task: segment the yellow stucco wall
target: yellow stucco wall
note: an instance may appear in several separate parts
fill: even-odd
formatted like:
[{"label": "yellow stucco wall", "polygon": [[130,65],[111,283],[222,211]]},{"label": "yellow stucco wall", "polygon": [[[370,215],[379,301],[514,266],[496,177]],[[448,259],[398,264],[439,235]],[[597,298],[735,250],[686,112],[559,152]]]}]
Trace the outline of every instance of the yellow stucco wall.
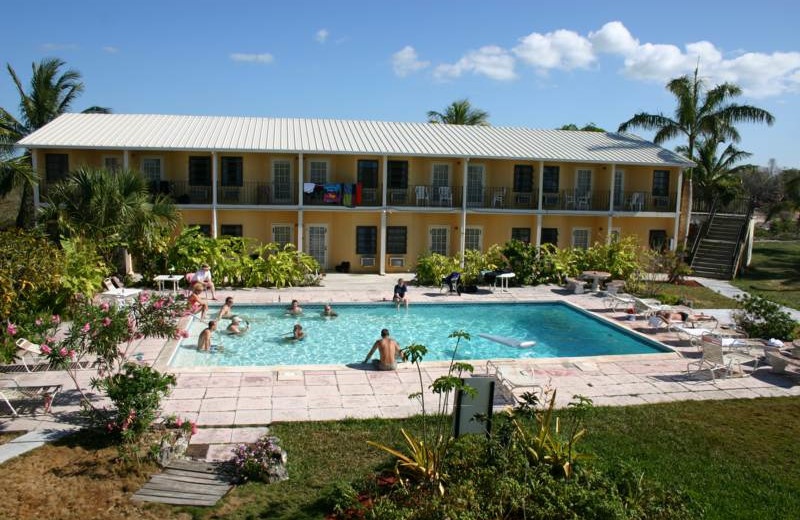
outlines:
[{"label": "yellow stucco wall", "polygon": [[379,212],[333,211],[321,211],[305,210],[304,215],[304,250],[308,252],[308,229],[310,225],[325,225],[327,229],[327,262],[323,267],[332,272],[335,266],[344,261],[351,262],[351,272],[378,272],[378,265],[377,257],[380,250],[378,246],[374,255],[364,255],[376,257],[375,267],[361,267],[360,262],[361,255],[356,254],[356,226],[376,226],[379,234],[380,222],[380,216]]}]

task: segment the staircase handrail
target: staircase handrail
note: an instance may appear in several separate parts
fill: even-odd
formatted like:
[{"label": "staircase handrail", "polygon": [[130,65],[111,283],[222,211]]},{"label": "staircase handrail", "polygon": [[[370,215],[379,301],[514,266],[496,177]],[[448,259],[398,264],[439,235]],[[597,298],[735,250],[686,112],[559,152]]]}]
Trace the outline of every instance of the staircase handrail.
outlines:
[{"label": "staircase handrail", "polygon": [[756,203],[754,198],[750,198],[746,215],[743,223],[738,235],[736,245],[737,249],[731,267],[731,274],[732,278],[735,278],[741,259],[747,237],[749,233],[751,219],[755,209]]},{"label": "staircase handrail", "polygon": [[690,252],[690,256],[692,264],[694,263],[695,256],[701,242],[706,235],[716,214],[718,203],[718,198],[716,195],[712,201],[709,211],[709,216],[701,227],[692,245]]}]

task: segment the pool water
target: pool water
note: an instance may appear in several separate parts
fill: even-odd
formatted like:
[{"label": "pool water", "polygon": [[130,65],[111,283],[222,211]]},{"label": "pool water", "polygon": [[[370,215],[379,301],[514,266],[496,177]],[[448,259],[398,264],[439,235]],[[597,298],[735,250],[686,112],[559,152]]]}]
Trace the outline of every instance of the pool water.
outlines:
[{"label": "pool water", "polygon": [[[454,330],[465,330],[473,336],[471,340],[462,342],[456,354],[456,359],[474,359],[568,357],[631,354],[664,353],[666,348],[564,303],[549,302],[545,303],[427,304],[416,304],[407,309],[396,309],[391,303],[333,305],[339,317],[330,319],[320,317],[322,305],[304,305],[304,314],[298,317],[285,315],[285,306],[235,306],[234,311],[251,322],[251,328],[243,337],[215,333],[214,344],[222,342],[224,351],[202,352],[196,351],[196,337],[205,325],[195,321],[188,338],[179,345],[170,363],[174,367],[201,366],[248,366],[338,364],[358,363],[362,361],[383,328],[387,328],[402,347],[415,343],[429,347],[425,361],[450,359],[456,341],[447,337]],[[535,346],[527,348],[511,347],[478,337],[478,332],[535,342]],[[293,329],[294,323],[301,323],[307,338],[298,342],[288,342],[281,339]],[[228,320],[219,322],[220,331],[228,325]],[[213,309],[209,315],[214,316],[218,310]]]}]

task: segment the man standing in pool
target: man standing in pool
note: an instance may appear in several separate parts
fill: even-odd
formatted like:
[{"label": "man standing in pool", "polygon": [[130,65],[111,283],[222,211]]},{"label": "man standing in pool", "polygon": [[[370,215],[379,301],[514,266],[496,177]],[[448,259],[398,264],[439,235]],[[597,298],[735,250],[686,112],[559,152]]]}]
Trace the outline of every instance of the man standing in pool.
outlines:
[{"label": "man standing in pool", "polygon": [[375,342],[365,359],[363,363],[368,363],[376,350],[378,350],[380,358],[372,362],[376,364],[377,369],[382,371],[397,370],[397,365],[396,356],[403,356],[400,346],[390,335],[388,329],[381,329],[381,338]]},{"label": "man standing in pool", "polygon": [[236,316],[232,312],[232,307],[234,303],[233,297],[228,296],[230,297],[226,297],[224,304],[219,313],[218,319],[222,319],[225,318],[232,319]]},{"label": "man standing in pool", "polygon": [[199,334],[197,346],[198,351],[207,351],[211,350],[212,344],[212,335],[216,328],[217,325],[215,320],[210,320],[208,323],[208,327]]},{"label": "man standing in pool", "polygon": [[409,302],[407,295],[407,286],[405,281],[401,277],[398,281],[397,285],[394,287],[393,300],[396,304],[398,310],[402,302],[404,303],[406,308],[408,308]]}]

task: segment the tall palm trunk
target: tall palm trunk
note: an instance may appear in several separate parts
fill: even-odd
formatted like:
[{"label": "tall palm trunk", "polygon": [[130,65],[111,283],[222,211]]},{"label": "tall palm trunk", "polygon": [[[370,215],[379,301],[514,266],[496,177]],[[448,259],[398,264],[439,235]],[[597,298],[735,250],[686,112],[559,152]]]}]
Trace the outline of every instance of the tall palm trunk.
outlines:
[{"label": "tall palm trunk", "polygon": [[33,187],[29,181],[22,184],[21,196],[21,200],[16,222],[17,227],[26,229],[30,229],[34,227],[36,219],[33,196]]}]

